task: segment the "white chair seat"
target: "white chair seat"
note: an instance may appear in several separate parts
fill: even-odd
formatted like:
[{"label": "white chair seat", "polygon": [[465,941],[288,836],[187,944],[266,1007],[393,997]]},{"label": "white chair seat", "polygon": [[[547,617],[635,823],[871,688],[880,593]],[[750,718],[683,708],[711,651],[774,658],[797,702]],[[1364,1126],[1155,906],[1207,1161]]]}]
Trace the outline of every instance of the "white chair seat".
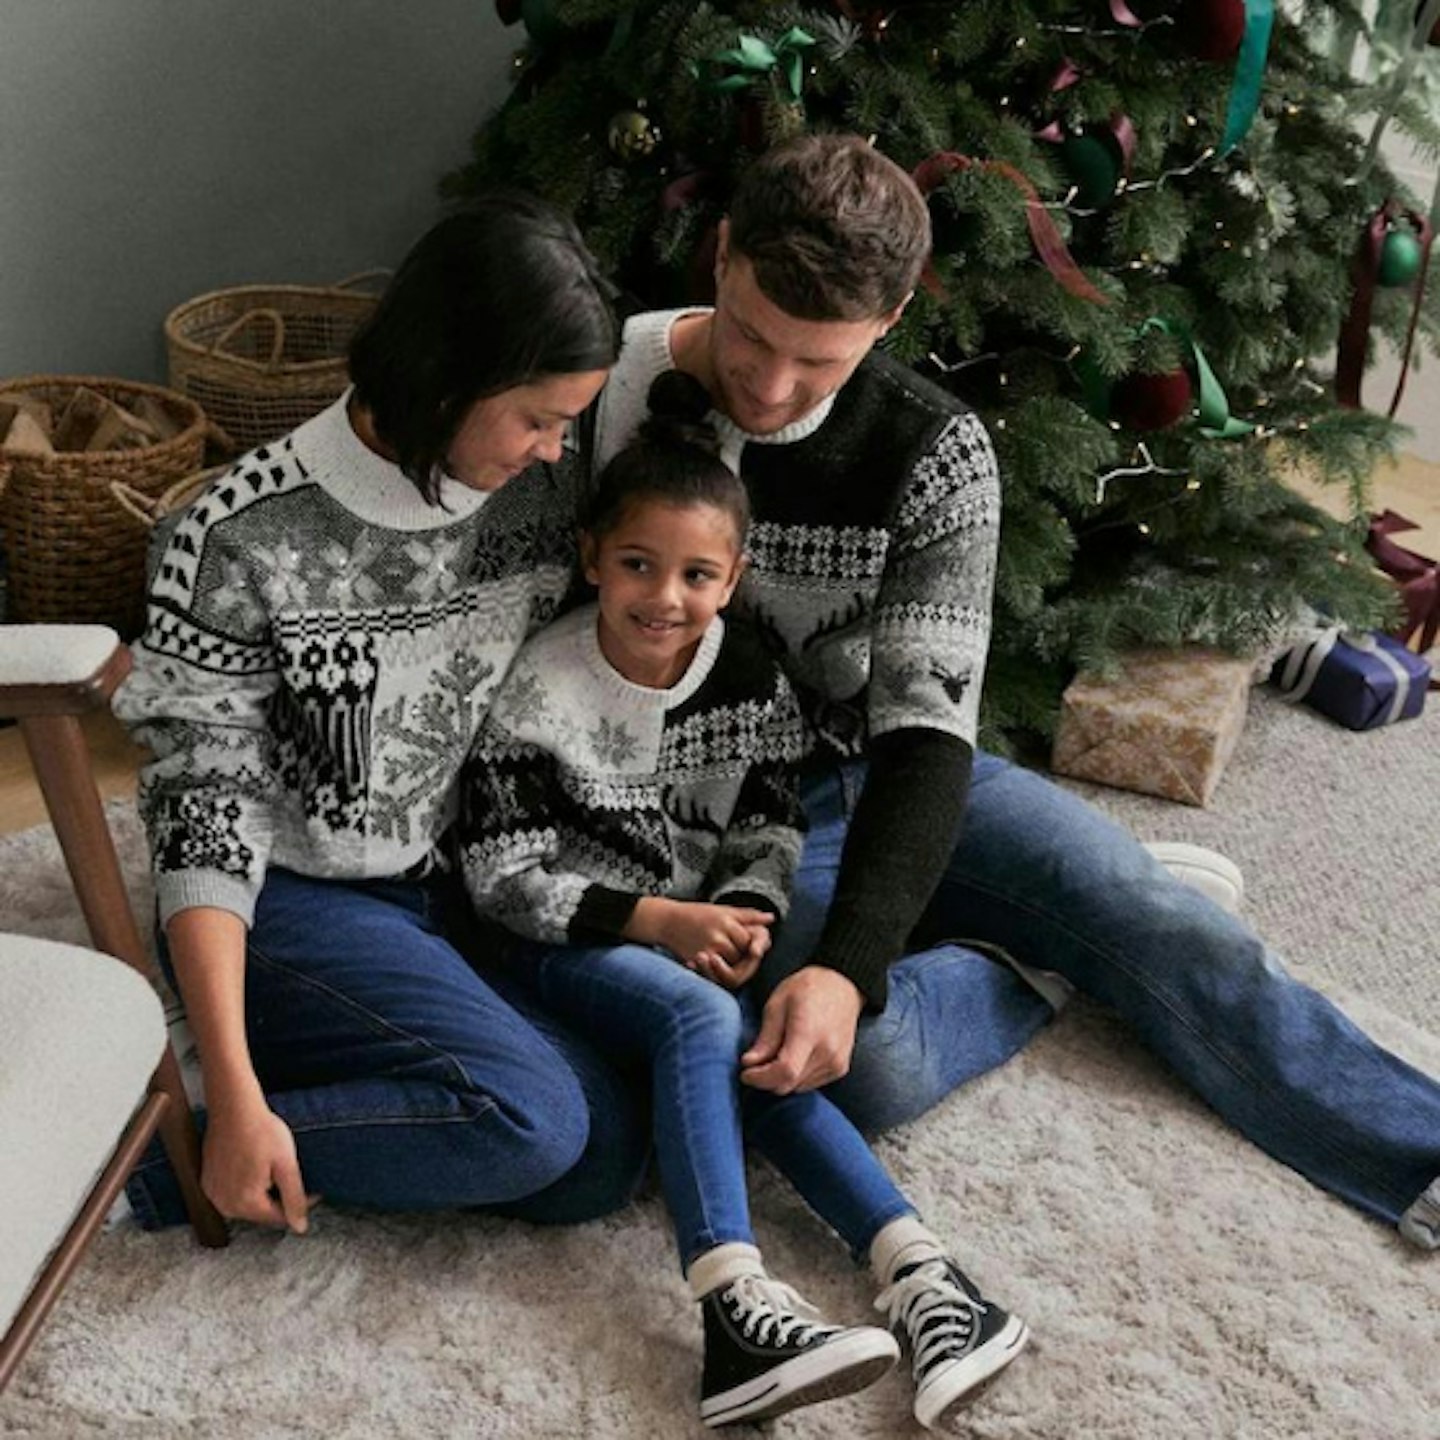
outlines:
[{"label": "white chair seat", "polygon": [[0,1334],[9,1325],[49,1256],[69,1228],[142,1100],[166,1042],[162,1004],[144,977],[117,959],[85,948],[11,934],[0,934],[0,1197]]},{"label": "white chair seat", "polygon": [[82,683],[97,673],[119,645],[119,637],[112,628],[101,625],[36,625],[7,625],[0,629],[0,669],[8,686],[22,686]]}]

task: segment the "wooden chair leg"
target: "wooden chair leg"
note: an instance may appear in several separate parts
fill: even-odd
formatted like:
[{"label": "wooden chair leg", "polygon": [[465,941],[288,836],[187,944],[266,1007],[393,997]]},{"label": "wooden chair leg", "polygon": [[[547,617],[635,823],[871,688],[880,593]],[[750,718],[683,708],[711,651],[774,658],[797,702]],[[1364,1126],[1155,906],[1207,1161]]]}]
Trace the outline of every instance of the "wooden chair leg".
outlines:
[{"label": "wooden chair leg", "polygon": [[[76,715],[21,716],[19,724],[93,942],[97,948],[126,962],[154,983],[153,967],[139,933],[94,779],[87,742]],[[211,1248],[228,1244],[228,1231],[223,1219],[206,1198],[200,1186],[200,1143],[172,1048],[168,1044],[150,1088],[170,1097],[159,1122],[162,1139],[182,1190],[187,1213],[199,1243]]]}]

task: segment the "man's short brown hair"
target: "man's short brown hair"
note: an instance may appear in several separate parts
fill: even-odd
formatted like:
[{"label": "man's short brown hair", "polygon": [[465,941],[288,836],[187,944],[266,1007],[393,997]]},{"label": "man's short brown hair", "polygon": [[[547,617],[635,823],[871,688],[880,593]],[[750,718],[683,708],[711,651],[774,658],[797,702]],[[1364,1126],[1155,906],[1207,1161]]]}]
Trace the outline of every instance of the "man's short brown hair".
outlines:
[{"label": "man's short brown hair", "polygon": [[913,291],[931,249],[929,210],[913,181],[900,167],[855,135],[806,135],[773,148],[754,162],[741,179],[730,209],[729,246],[752,264],[760,290],[774,304],[797,319],[854,321],[878,318],[897,308]]}]

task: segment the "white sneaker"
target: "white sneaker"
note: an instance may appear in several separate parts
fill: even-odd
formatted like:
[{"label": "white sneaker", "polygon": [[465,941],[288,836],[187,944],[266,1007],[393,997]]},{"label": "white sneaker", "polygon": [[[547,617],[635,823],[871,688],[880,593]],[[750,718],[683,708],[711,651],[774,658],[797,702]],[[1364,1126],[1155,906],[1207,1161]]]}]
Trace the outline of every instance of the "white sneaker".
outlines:
[{"label": "white sneaker", "polygon": [[1244,893],[1243,876],[1238,867],[1225,856],[1213,850],[1182,842],[1151,842],[1144,846],[1176,879],[1204,894],[1228,913],[1239,914],[1243,903]]},{"label": "white sneaker", "polygon": [[909,1352],[915,1388],[914,1415],[925,1428],[947,1428],[958,1412],[985,1385],[1016,1358],[1029,1339],[1027,1323],[982,1296],[979,1290],[948,1256],[902,1267],[874,1304],[889,1315],[891,1327]]}]

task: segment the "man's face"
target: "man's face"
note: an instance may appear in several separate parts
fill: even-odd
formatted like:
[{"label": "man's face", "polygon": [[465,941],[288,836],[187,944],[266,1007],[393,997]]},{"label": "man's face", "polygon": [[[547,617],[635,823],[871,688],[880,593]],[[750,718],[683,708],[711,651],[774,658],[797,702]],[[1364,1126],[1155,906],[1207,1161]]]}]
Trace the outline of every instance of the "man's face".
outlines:
[{"label": "man's face", "polygon": [[722,223],[716,271],[717,297],[710,333],[710,359],[717,407],[748,434],[771,434],[803,418],[847,381],[872,346],[893,324],[903,307],[876,319],[820,321],[797,319],[778,307],[762,292],[749,259],[728,249],[728,224]]}]

